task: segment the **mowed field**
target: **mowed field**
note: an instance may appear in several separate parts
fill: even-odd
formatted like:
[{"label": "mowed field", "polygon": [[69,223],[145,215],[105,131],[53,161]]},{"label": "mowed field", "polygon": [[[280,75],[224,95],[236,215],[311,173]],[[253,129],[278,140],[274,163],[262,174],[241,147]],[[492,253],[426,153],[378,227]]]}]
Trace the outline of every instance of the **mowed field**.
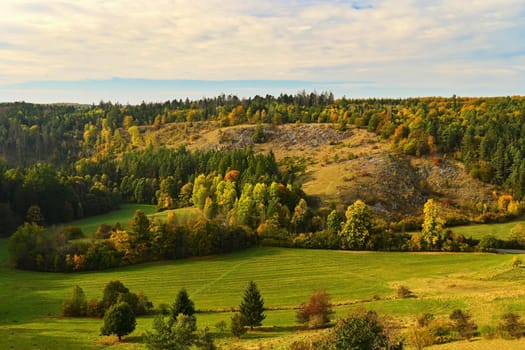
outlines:
[{"label": "mowed field", "polygon": [[[0,270],[0,349],[39,349],[76,348],[87,349],[103,347],[108,338],[99,336],[101,319],[66,319],[59,316],[61,302],[70,295],[72,286],[78,285],[83,288],[88,298],[100,298],[102,290],[108,281],[118,279],[133,291],[142,290],[155,304],[172,302],[178,290],[185,286],[199,310],[208,311],[197,315],[199,326],[210,326],[215,333],[214,324],[221,320],[229,321],[231,312],[209,312],[227,310],[238,305],[247,282],[253,279],[258,285],[268,307],[282,310],[268,311],[263,328],[241,340],[241,344],[255,346],[262,342],[275,345],[287,342],[289,337],[304,336],[295,329],[295,310],[288,309],[305,301],[313,290],[326,289],[332,296],[333,302],[344,305],[335,308],[339,317],[351,309],[362,307],[398,317],[406,324],[410,324],[418,313],[423,311],[445,316],[455,308],[469,309],[479,325],[491,324],[496,325],[501,314],[507,311],[515,311],[525,315],[525,269],[511,269],[510,256],[490,254],[377,253],[271,248],[259,248],[222,256],[157,263],[101,272],[68,274],[40,273],[11,270],[5,264],[5,240],[0,243],[2,266]],[[141,348],[140,335],[151,326],[151,317],[138,319],[138,328],[125,343],[114,348]],[[400,284],[408,286],[418,297],[410,299],[394,299],[395,289]],[[219,343],[231,344],[232,340],[225,335],[215,334],[220,337]]]},{"label": "mowed field", "polygon": [[[353,309],[362,307],[393,316],[405,325],[412,325],[416,315],[422,311],[445,317],[455,308],[469,310],[478,326],[489,325],[496,326],[502,313],[513,311],[525,316],[525,268],[513,269],[511,263],[512,255],[465,253],[466,254],[359,252],[273,248],[257,248],[226,255],[147,264],[98,272],[62,274],[12,270],[7,263],[7,240],[0,240],[0,349],[143,349],[141,334],[152,326],[152,316],[138,318],[137,329],[120,344],[116,344],[113,338],[99,336],[102,320],[61,318],[60,305],[69,296],[74,285],[82,286],[88,299],[101,298],[103,288],[110,280],[121,280],[132,292],[143,291],[155,305],[172,303],[178,290],[183,287],[187,289],[199,312],[197,316],[199,327],[208,326],[224,350],[239,345],[249,349],[283,349],[294,339],[306,337],[312,333],[300,329],[295,322],[295,307],[306,300],[313,290],[327,290],[336,306],[336,317],[343,316]],[[259,287],[268,308],[267,317],[260,329],[249,333],[240,340],[234,340],[227,334],[220,334],[213,325],[222,320],[228,323],[232,314],[231,309],[239,306],[245,286],[253,279]],[[479,340],[471,342],[457,342],[436,347],[432,349],[525,349],[525,341]],[[137,206],[131,206],[128,214],[116,212],[92,221],[91,226],[103,223],[113,224],[111,218],[119,217],[118,222],[129,222]],[[417,298],[395,299],[395,290],[400,285],[405,285],[413,291]],[[190,209],[175,213],[177,218],[199,214]]]}]

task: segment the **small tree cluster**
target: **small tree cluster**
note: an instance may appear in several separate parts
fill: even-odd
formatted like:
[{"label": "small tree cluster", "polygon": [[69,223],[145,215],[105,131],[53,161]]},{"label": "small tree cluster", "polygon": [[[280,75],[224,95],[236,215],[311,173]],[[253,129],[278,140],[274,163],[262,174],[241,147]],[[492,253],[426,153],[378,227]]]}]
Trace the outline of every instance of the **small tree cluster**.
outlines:
[{"label": "small tree cluster", "polygon": [[170,314],[167,318],[162,315],[157,316],[153,322],[153,329],[145,332],[144,339],[147,348],[151,350],[187,350],[195,346],[201,350],[215,350],[216,348],[207,328],[204,329],[197,333],[196,319],[194,315],[195,310],[193,301],[189,297],[187,291],[183,288],[178,293],[171,307]]},{"label": "small tree cluster", "polygon": [[133,293],[119,281],[110,281],[104,288],[102,300],[93,299],[88,302],[81,287],[74,286],[71,299],[66,299],[62,305],[62,315],[68,317],[103,317],[107,310],[111,308],[112,306],[121,302],[126,302],[132,309],[135,315],[145,315],[153,308],[153,304],[147,298],[141,290],[138,294]]}]

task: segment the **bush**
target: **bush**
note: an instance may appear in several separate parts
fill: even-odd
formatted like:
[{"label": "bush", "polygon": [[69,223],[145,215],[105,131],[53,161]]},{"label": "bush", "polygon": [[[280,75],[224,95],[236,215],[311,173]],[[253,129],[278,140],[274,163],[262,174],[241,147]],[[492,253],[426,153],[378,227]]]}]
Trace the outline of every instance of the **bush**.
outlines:
[{"label": "bush", "polygon": [[193,332],[196,330],[195,323],[195,318],[192,316],[187,316],[183,314],[179,314],[175,320],[171,319],[166,322],[163,316],[157,316],[153,322],[153,331],[148,331],[144,334],[143,338],[147,348],[151,350],[189,350],[194,342]]},{"label": "bush", "polygon": [[351,314],[345,318],[340,319],[332,330],[328,340],[329,345],[329,349],[357,349],[378,350],[386,346],[388,339],[384,331],[383,325],[375,311],[370,311],[360,310]]},{"label": "bush", "polygon": [[86,316],[100,318],[104,316],[104,314],[105,310],[103,302],[100,302],[96,299],[92,299],[87,305],[87,307]]},{"label": "bush", "polygon": [[62,315],[68,317],[79,317],[86,316],[88,307],[86,299],[83,291],[81,287],[75,286],[73,289],[72,298],[63,302],[62,307]]},{"label": "bush", "polygon": [[296,316],[298,322],[311,328],[321,328],[330,322],[330,318],[334,312],[331,307],[329,294],[324,291],[315,291],[310,297],[308,302],[300,306]]},{"label": "bush", "polygon": [[224,333],[227,327],[227,325],[225,321],[223,319],[215,324],[215,328],[221,333]]},{"label": "bush", "polygon": [[459,309],[455,309],[451,314],[449,318],[452,322],[452,327],[461,337],[469,340],[473,337],[476,330],[477,326],[471,319],[470,314]]},{"label": "bush", "polygon": [[241,314],[237,313],[235,313],[231,318],[231,323],[230,328],[231,332],[234,337],[239,338],[244,334],[246,333],[246,329],[244,325],[243,326],[242,318]]},{"label": "bush", "polygon": [[61,235],[67,240],[71,240],[83,238],[85,237],[82,231],[79,227],[75,226],[68,226],[63,228],[60,232]]},{"label": "bush", "polygon": [[397,289],[396,293],[398,298],[402,299],[409,298],[415,298],[415,296],[411,290],[407,287],[403,285],[400,285]]},{"label": "bush", "polygon": [[518,339],[522,337],[525,329],[525,325],[520,316],[515,313],[510,312],[503,315],[500,322],[499,328],[502,333],[506,336],[512,338]]},{"label": "bush", "polygon": [[170,313],[170,306],[168,304],[162,303],[158,305],[158,310],[161,315],[169,315]]}]

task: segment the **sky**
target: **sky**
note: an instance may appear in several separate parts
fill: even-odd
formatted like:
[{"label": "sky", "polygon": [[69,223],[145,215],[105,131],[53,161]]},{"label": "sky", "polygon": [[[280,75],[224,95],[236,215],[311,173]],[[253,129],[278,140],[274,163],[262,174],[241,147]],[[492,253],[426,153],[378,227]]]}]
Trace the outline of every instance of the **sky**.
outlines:
[{"label": "sky", "polygon": [[222,93],[247,97],[270,94],[332,91],[336,97],[352,97],[483,96],[525,95],[525,1],[521,0],[268,0],[185,0],[87,0],[77,1],[55,0],[0,0],[0,101],[97,103],[102,100],[123,103],[155,102],[183,98],[211,97]]}]

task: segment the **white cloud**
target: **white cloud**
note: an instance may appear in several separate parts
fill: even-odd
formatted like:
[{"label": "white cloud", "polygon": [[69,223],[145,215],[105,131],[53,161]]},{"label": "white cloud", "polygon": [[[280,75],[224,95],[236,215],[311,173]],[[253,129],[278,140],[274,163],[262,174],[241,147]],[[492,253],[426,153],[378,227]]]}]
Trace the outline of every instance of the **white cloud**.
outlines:
[{"label": "white cloud", "polygon": [[60,0],[2,0],[0,6],[0,77],[4,83],[38,80],[106,79],[114,76],[159,79],[298,79],[314,81],[335,81],[372,80],[388,86],[417,86],[425,79],[424,86],[461,84],[461,80],[494,80],[501,74],[517,81],[525,79],[522,65],[506,56],[511,51],[525,51],[522,38],[525,34],[525,3],[520,0],[477,0],[466,3],[454,0],[343,1],[301,0],[290,1],[216,0],[204,1],[160,0],[135,1],[113,0],[70,1]]}]

